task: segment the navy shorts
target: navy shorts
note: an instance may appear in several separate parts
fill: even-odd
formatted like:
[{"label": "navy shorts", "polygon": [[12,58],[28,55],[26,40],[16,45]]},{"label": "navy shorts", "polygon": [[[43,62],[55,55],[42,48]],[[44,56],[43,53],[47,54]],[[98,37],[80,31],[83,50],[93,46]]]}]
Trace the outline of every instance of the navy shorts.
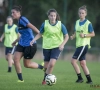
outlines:
[{"label": "navy shorts", "polygon": [[11,47],[6,47],[5,50],[5,55],[8,55],[6,54],[11,53],[13,48]]},{"label": "navy shorts", "polygon": [[24,59],[32,59],[34,56],[37,50],[37,45],[35,44],[37,43],[33,44],[33,46],[28,46],[24,47],[18,44],[16,48],[16,51],[19,52],[23,52]]},{"label": "navy shorts", "polygon": [[59,57],[61,53],[61,49],[60,51],[58,47],[57,48],[49,49],[43,49],[44,61],[50,61],[50,59],[56,59],[56,61]]},{"label": "navy shorts", "polygon": [[85,60],[85,56],[88,50],[88,45],[84,46],[83,46],[76,48],[76,50],[72,58],[75,59],[76,59],[80,61]]}]

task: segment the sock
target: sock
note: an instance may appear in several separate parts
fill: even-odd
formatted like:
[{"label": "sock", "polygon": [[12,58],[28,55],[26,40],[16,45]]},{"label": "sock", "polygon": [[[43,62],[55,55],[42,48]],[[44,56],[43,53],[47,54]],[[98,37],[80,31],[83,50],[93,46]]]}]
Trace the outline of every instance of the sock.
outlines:
[{"label": "sock", "polygon": [[8,72],[11,72],[12,67],[8,67]]},{"label": "sock", "polygon": [[77,74],[79,80],[83,79],[81,75],[81,73]]},{"label": "sock", "polygon": [[23,81],[22,74],[23,73],[17,73],[18,79],[22,81]]},{"label": "sock", "polygon": [[43,82],[45,79],[45,78],[48,74],[45,73],[44,76]]},{"label": "sock", "polygon": [[90,75],[86,75],[87,80],[90,82],[92,82]]},{"label": "sock", "polygon": [[43,69],[43,66],[39,64],[38,63],[38,68],[41,69]]}]

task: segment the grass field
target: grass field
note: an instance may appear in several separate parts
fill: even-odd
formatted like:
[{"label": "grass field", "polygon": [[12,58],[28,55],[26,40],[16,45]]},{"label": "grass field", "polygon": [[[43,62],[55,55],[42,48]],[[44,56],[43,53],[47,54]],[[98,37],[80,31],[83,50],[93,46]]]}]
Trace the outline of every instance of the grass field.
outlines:
[{"label": "grass field", "polygon": [[[74,70],[69,61],[64,61],[58,60],[56,64],[54,69],[53,74],[56,75],[57,79],[57,83],[55,85],[51,86],[45,85],[41,85],[41,84],[43,77],[43,72],[42,70],[32,69],[24,68],[22,62],[23,61],[21,61],[23,73],[23,77],[25,82],[23,83],[17,83],[17,76],[13,65],[13,68],[12,73],[8,73],[7,70],[7,63],[4,59],[0,59],[0,90],[95,90],[93,89],[98,90],[100,90],[100,62],[87,62],[87,64],[90,70],[92,79],[93,79],[93,84],[92,86],[88,84],[84,83],[86,82],[86,78],[83,73],[82,71],[82,73],[83,79],[84,77],[84,82],[82,83],[75,83],[75,82],[77,78],[77,77]],[[43,61],[41,60],[33,60],[39,63],[40,63]]]}]

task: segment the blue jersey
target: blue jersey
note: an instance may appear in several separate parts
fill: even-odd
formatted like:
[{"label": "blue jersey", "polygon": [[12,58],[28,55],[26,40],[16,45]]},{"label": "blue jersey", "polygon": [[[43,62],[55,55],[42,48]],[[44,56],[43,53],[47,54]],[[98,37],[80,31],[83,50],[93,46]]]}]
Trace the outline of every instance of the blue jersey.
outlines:
[{"label": "blue jersey", "polygon": [[[69,34],[68,33],[66,27],[61,23],[61,24],[62,30],[61,28],[63,35]],[[40,28],[40,33],[43,33],[44,31],[44,24],[46,23],[43,23]],[[57,25],[55,24],[51,26]],[[57,20],[56,24],[58,22]]]},{"label": "blue jersey", "polygon": [[[28,25],[30,23],[28,19],[22,16],[21,16],[18,22],[18,31],[21,35],[20,39],[18,43],[22,46],[30,46],[30,42],[33,40],[34,36],[31,28],[27,27],[27,23]],[[36,42],[35,41],[35,43],[36,43]]]},{"label": "blue jersey", "polygon": [[[88,31],[90,34],[93,30],[94,32],[92,24],[90,23],[88,26]],[[86,18],[84,21],[80,22],[79,23],[80,27],[82,25],[84,25],[84,24],[87,20]],[[75,29],[75,31],[76,31],[76,30]]]}]

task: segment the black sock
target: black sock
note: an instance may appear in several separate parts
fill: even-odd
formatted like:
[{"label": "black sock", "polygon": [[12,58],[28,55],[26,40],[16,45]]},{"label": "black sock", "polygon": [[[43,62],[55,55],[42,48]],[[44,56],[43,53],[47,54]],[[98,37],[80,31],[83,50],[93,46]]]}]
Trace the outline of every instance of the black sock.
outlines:
[{"label": "black sock", "polygon": [[8,72],[11,72],[12,67],[8,67]]},{"label": "black sock", "polygon": [[77,74],[79,80],[83,79],[81,75],[81,73]]},{"label": "black sock", "polygon": [[45,78],[48,74],[45,73],[44,76],[43,82],[45,79]]},{"label": "black sock", "polygon": [[86,75],[87,80],[90,82],[92,82],[90,75]]},{"label": "black sock", "polygon": [[43,69],[43,66],[39,64],[38,63],[38,68],[41,69]]},{"label": "black sock", "polygon": [[22,81],[23,81],[22,74],[23,73],[17,73],[18,79]]}]

